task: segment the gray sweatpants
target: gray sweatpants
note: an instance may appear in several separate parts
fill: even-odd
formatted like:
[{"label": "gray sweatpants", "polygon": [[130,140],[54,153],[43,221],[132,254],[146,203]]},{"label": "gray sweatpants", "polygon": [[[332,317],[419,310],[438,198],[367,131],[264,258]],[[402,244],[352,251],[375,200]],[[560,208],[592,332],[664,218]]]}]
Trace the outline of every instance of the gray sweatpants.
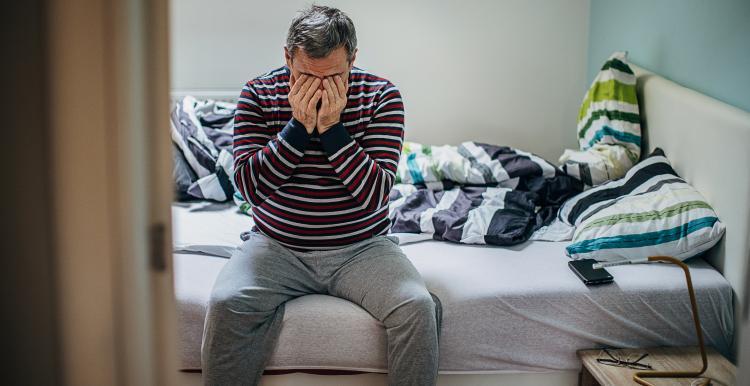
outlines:
[{"label": "gray sweatpants", "polygon": [[387,336],[388,374],[389,385],[435,385],[438,368],[438,340],[442,311],[439,300],[428,292],[420,275],[398,246],[398,239],[393,236],[378,236],[337,250],[327,251],[298,252],[285,247],[274,240],[258,232],[249,232],[250,236],[236,251],[217,278],[212,291],[205,322],[202,347],[202,364],[204,385],[257,385],[279,336],[286,301],[299,296],[316,293],[327,294],[346,299],[359,305],[384,324]]}]

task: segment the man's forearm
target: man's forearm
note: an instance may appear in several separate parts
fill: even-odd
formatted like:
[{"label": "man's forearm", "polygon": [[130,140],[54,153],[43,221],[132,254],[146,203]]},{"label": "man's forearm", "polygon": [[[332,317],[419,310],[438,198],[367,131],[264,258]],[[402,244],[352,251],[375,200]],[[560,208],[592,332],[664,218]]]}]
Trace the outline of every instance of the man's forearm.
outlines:
[{"label": "man's forearm", "polygon": [[339,177],[342,183],[357,202],[370,210],[374,210],[387,204],[390,190],[395,180],[395,170],[398,164],[398,159],[400,148],[381,148],[382,157],[374,159],[368,155],[364,148],[354,141],[341,123],[337,123],[321,135],[321,143],[335,172]]},{"label": "man's forearm", "polygon": [[243,198],[253,205],[259,205],[264,201],[289,179],[304,155],[304,151],[311,137],[302,124],[292,118],[278,135],[276,139],[269,140],[265,146],[256,145],[245,151],[238,151],[235,145],[235,161],[234,182]]}]

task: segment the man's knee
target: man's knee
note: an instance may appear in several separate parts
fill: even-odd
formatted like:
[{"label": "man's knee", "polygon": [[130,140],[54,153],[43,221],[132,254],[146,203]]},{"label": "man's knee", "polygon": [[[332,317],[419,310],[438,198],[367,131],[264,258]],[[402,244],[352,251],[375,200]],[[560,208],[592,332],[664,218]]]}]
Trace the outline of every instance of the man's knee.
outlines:
[{"label": "man's knee", "polygon": [[218,287],[213,289],[209,299],[208,310],[212,313],[230,312],[233,313],[241,313],[250,315],[255,314],[262,315],[273,312],[278,306],[278,302],[274,302],[275,296],[261,296],[260,292],[252,288],[240,288]]},{"label": "man's knee", "polygon": [[425,292],[415,299],[413,307],[414,312],[435,317],[441,313],[441,305],[439,301],[429,292]]},{"label": "man's knee", "polygon": [[411,320],[435,320],[437,316],[437,308],[438,306],[430,294],[426,291],[411,296],[407,299],[399,304],[387,318],[386,317],[388,324],[399,324]]}]

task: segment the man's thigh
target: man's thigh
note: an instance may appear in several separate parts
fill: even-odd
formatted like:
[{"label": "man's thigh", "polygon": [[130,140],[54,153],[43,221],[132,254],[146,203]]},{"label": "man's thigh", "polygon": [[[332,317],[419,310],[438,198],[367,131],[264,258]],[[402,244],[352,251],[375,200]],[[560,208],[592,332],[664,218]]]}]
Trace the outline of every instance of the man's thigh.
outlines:
[{"label": "man's thigh", "polygon": [[247,241],[243,242],[223,268],[215,281],[211,296],[211,303],[221,303],[239,311],[270,311],[274,309],[280,304],[290,299],[310,293],[320,292],[320,285],[316,284],[306,266],[290,252],[277,244],[271,243],[261,234],[253,232]]},{"label": "man's thigh", "polygon": [[360,305],[377,319],[381,321],[395,309],[407,302],[434,300],[439,308],[439,302],[428,291],[420,274],[399,247],[397,243],[387,237],[377,237],[378,240],[368,244],[366,248],[359,250],[337,269],[331,277],[328,290],[331,295],[341,297]]}]

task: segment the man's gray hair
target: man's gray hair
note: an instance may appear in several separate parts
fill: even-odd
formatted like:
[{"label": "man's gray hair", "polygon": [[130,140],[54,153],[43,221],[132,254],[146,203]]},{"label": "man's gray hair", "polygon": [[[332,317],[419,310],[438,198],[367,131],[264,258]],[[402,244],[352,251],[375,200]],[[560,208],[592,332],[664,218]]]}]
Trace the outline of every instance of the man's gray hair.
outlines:
[{"label": "man's gray hair", "polygon": [[347,57],[350,62],[354,59],[357,42],[355,27],[351,19],[343,12],[335,8],[324,6],[313,5],[300,11],[297,16],[293,19],[287,35],[286,47],[289,53],[293,57],[297,48],[302,48],[306,54],[313,58],[322,58],[327,56],[334,50],[343,45],[347,52]]}]

